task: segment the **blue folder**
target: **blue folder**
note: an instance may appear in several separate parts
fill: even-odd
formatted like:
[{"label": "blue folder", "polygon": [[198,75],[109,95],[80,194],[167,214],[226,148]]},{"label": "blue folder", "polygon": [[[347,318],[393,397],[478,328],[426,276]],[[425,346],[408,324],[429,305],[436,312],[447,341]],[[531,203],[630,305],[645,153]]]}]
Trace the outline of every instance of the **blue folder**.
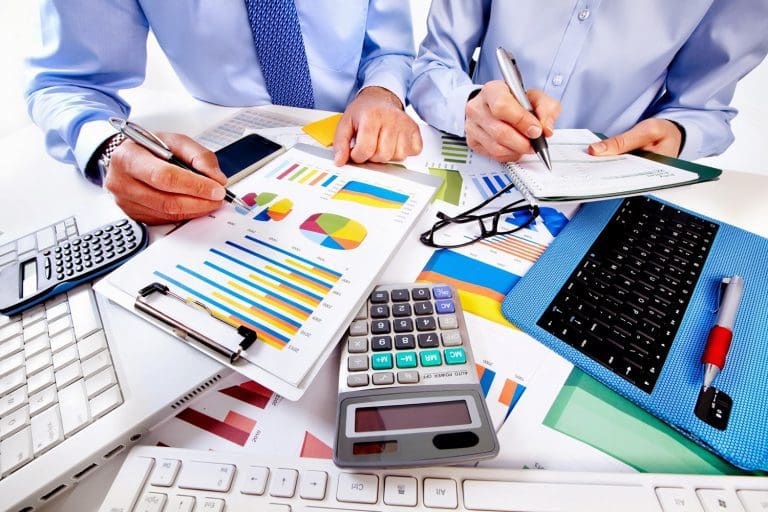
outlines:
[{"label": "blue folder", "polygon": [[[752,470],[768,470],[768,240],[739,228],[689,211],[720,226],[685,314],[653,391],[648,394],[537,325],[538,321],[621,203],[620,199],[584,205],[525,276],[512,289],[503,302],[502,311],[508,320],[601,382],[668,423],[689,437],[741,468]],[[721,430],[700,419],[694,412],[702,383],[702,367],[700,360],[709,331],[715,322],[720,279],[735,274],[745,279],[744,293],[734,329],[734,334],[724,371],[715,380],[714,386],[731,397],[733,401],[727,425]]]}]

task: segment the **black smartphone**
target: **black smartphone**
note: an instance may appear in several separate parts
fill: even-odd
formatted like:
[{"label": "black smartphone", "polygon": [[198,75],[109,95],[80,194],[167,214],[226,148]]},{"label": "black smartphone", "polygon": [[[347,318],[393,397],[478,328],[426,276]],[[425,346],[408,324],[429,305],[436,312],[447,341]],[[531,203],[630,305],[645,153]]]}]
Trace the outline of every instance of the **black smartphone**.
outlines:
[{"label": "black smartphone", "polygon": [[283,152],[286,148],[258,134],[249,134],[215,152],[222,172],[228,177],[228,185],[236,182],[262,166]]}]

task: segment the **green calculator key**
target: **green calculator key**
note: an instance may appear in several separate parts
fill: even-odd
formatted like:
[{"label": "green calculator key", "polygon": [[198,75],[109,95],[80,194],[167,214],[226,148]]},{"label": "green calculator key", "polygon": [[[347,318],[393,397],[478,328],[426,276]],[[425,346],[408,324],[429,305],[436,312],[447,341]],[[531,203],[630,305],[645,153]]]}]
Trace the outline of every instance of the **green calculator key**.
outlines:
[{"label": "green calculator key", "polygon": [[391,353],[381,353],[377,354],[372,354],[372,369],[375,370],[389,369],[393,368],[393,361]]},{"label": "green calculator key", "polygon": [[412,368],[417,367],[417,360],[415,352],[410,351],[408,352],[400,352],[396,354],[396,364],[398,368]]},{"label": "green calculator key", "polygon": [[466,354],[463,348],[453,348],[451,349],[447,349],[444,351],[446,364],[451,365],[463,364],[466,363]]},{"label": "green calculator key", "polygon": [[438,366],[442,364],[442,359],[441,354],[439,350],[428,350],[420,352],[421,365],[424,367]]}]

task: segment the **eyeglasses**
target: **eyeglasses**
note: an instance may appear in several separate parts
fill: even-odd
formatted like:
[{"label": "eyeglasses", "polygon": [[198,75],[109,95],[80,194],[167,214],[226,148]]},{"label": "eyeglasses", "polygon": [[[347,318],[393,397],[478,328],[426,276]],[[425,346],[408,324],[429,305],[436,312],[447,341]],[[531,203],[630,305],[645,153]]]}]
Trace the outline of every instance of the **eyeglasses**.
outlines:
[{"label": "eyeglasses", "polygon": [[[486,213],[477,213],[502,195],[514,188],[514,184],[510,184],[500,190],[495,194],[477,205],[453,217],[449,216],[442,212],[437,212],[438,221],[427,231],[420,235],[421,242],[428,246],[436,248],[455,248],[469,245],[479,240],[499,235],[507,235],[525,228],[530,225],[539,214],[538,206],[532,206],[526,203],[524,199],[519,199],[500,208]],[[526,211],[525,215],[514,215]]]}]

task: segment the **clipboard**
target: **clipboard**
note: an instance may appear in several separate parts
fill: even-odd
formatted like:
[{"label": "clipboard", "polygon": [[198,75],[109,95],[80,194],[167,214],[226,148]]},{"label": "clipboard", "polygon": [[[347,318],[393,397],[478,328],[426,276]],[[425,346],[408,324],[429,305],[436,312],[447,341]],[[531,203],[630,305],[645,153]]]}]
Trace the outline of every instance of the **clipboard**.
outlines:
[{"label": "clipboard", "polygon": [[[293,401],[303,395],[376,284],[384,269],[424,211],[442,182],[441,178],[394,166],[376,165],[334,167],[331,151],[299,144],[232,187],[241,196],[249,191],[266,192],[275,196],[274,203],[265,203],[264,208],[290,197],[295,207],[288,214],[276,206],[275,211],[239,212],[227,204],[210,216],[190,221],[96,285],[96,291],[221,363]],[[279,285],[283,287],[296,285],[293,294],[267,304],[260,297]],[[347,224],[321,224],[325,214],[333,221]],[[236,316],[247,319],[237,326]],[[245,324],[255,329],[239,329]]]}]

